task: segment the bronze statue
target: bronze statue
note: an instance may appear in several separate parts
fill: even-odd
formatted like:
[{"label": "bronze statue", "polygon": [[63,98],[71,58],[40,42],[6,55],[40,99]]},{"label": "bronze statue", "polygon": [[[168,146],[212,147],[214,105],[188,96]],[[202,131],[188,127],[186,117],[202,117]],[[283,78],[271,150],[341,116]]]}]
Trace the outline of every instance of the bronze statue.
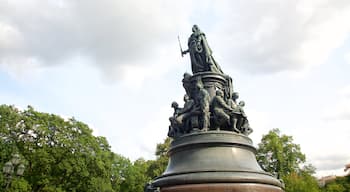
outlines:
[{"label": "bronze statue", "polygon": [[233,87],[232,78],[230,76],[226,75],[225,76],[226,82],[224,88],[225,99],[229,100],[230,99],[232,98],[234,93],[233,91]]},{"label": "bronze statue", "polygon": [[174,110],[173,116],[169,118],[170,123],[168,135],[171,135],[171,137],[175,137],[185,133],[189,133],[191,131],[192,127],[191,123],[190,122],[190,117],[194,114],[196,109],[194,105],[194,100],[192,99],[186,94],[184,97],[184,106],[183,108],[179,108],[178,103],[174,101],[171,106],[175,109]]},{"label": "bronze statue", "polygon": [[192,75],[186,72],[187,73],[184,73],[182,82],[183,84],[183,86],[187,95],[191,98],[193,98],[193,93],[192,89],[191,80]]},{"label": "bronze statue", "polygon": [[181,55],[183,55],[189,52],[191,60],[191,66],[193,75],[187,72],[183,74],[182,84],[185,90],[186,94],[184,98],[185,104],[181,109],[175,101],[173,104],[174,112],[173,116],[169,118],[170,123],[168,135],[171,137],[177,137],[196,130],[196,128],[205,131],[212,129],[231,131],[239,133],[248,134],[252,132],[243,109],[244,101],[237,105],[238,93],[233,90],[232,78],[228,75],[224,74],[215,60],[212,55],[212,51],[209,46],[204,33],[199,28],[197,25],[193,25],[192,29],[192,33],[188,41],[188,49],[183,52],[180,44]]},{"label": "bronze statue", "polygon": [[219,90],[216,91],[216,95],[213,99],[211,105],[211,110],[213,114],[213,118],[218,122],[220,122],[219,125],[223,124],[224,123],[228,123],[230,119],[230,117],[227,111],[232,111],[232,108],[225,103],[223,96],[224,96],[223,91]]},{"label": "bronze statue", "polygon": [[239,97],[238,92],[233,92],[231,97],[227,100],[227,104],[231,107],[232,111],[229,113],[230,119],[229,129],[236,132],[240,132],[237,125],[238,121],[238,120],[241,116],[239,109],[239,106],[238,106],[236,101],[238,98]]},{"label": "bronze statue", "polygon": [[179,108],[179,110],[175,117],[176,125],[177,123],[180,127],[180,132],[183,133],[187,133],[191,131],[191,128],[192,126],[190,122],[190,118],[193,114],[196,109],[195,110],[194,104],[194,100],[190,99],[190,97],[186,94],[184,97],[184,106],[183,108]]},{"label": "bronze statue", "polygon": [[253,131],[249,124],[247,117],[247,116],[244,111],[243,107],[245,106],[245,102],[244,101],[240,101],[237,107],[237,111],[236,111],[239,115],[237,119],[236,127],[240,130],[240,132],[246,135],[249,135]]},{"label": "bronze statue", "polygon": [[205,35],[199,28],[196,24],[192,28],[192,32],[193,32],[189,38],[188,43],[188,49],[184,51],[182,51],[182,55],[187,54],[185,53],[190,53],[191,65],[193,74],[200,72],[204,72],[208,71],[223,74],[222,70],[221,69],[214,59],[212,55],[212,51],[209,46]]},{"label": "bronze statue", "polygon": [[204,131],[206,131],[209,129],[210,125],[210,110],[209,106],[210,102],[210,97],[208,91],[205,89],[204,88],[203,81],[202,83],[201,79],[197,79],[195,86],[196,89],[196,93],[195,102],[199,110],[199,128]]},{"label": "bronze statue", "polygon": [[238,93],[234,91],[232,79],[229,75],[224,74],[212,56],[212,52],[208,45],[205,35],[195,24],[192,29],[193,32],[188,41],[188,50],[183,52],[180,44],[181,55],[190,53],[192,72],[194,74],[184,73],[182,83],[186,93],[184,97],[185,104],[182,108],[175,102],[172,103],[173,115],[169,118],[170,122],[168,136],[173,138],[169,146],[167,153],[169,157],[168,165],[165,171],[153,181],[147,184],[144,189],[145,192],[181,192],[194,191],[198,192],[223,191],[249,192],[254,191],[284,192],[284,185],[276,178],[262,170],[255,157],[256,150],[251,139],[247,136],[252,132],[244,108],[244,101],[237,102]]},{"label": "bronze statue", "polygon": [[227,104],[233,109],[235,110],[236,109],[238,105],[237,105],[236,101],[239,97],[239,96],[238,92],[233,92],[231,97],[227,100]]},{"label": "bronze statue", "polygon": [[174,137],[178,136],[181,132],[181,130],[179,129],[181,129],[180,125],[176,120],[176,118],[180,110],[179,106],[178,108],[178,103],[174,101],[175,102],[172,102],[171,106],[174,110],[173,116],[169,118],[170,124],[168,132],[168,136],[170,137]]},{"label": "bronze statue", "polygon": [[235,110],[231,107],[232,106],[227,105],[224,99],[224,94],[222,90],[217,90],[216,93],[216,95],[213,99],[211,104],[213,115],[215,117],[213,117],[219,127],[217,127],[218,130],[220,126],[230,125],[228,126],[232,127],[232,131],[239,133],[239,131],[236,127],[236,118],[233,117],[236,115],[233,111]]}]

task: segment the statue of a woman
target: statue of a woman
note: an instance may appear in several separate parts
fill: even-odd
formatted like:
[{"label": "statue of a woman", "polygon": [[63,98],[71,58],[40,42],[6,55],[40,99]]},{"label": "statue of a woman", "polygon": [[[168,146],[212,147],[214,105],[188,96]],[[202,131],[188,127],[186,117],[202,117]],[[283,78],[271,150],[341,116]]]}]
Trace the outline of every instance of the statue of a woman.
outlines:
[{"label": "statue of a woman", "polygon": [[212,52],[208,44],[204,33],[200,31],[200,30],[196,24],[192,28],[192,32],[193,32],[189,38],[188,43],[188,49],[182,52],[182,54],[190,53],[191,63],[192,70],[193,74],[200,72],[203,72],[208,71],[223,74],[222,70],[221,69],[214,59],[212,55]]}]

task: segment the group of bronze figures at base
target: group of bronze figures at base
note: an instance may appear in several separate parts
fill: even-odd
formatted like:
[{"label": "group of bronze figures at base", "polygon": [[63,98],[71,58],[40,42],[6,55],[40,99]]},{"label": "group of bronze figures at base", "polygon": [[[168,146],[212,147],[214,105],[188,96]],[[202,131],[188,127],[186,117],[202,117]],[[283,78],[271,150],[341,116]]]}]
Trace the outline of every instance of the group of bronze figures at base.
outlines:
[{"label": "group of bronze figures at base", "polygon": [[[241,133],[247,135],[253,131],[250,126],[246,115],[243,109],[245,103],[241,100],[237,105],[238,93],[233,91],[232,94],[228,94],[232,88],[228,87],[221,88],[215,87],[216,92],[214,97],[210,98],[208,91],[204,88],[204,84],[202,81],[201,76],[195,76],[194,82],[191,74],[184,73],[183,85],[186,91],[184,98],[184,105],[181,109],[175,100],[171,105],[174,110],[173,116],[169,118],[170,122],[168,136],[175,138],[182,135],[196,131],[221,130],[232,131],[237,133]],[[226,86],[230,86],[229,82]]]},{"label": "group of bronze figures at base", "polygon": [[[245,103],[241,100],[237,105],[238,94],[237,92],[233,92],[231,76],[225,75],[218,64],[212,56],[212,51],[209,46],[204,33],[200,30],[198,26],[194,25],[192,28],[192,33],[188,40],[188,49],[183,51],[180,43],[181,55],[189,53],[191,61],[191,65],[193,76],[191,74],[185,73],[182,81],[186,94],[184,97],[184,105],[181,109],[177,102],[173,102],[171,106],[174,108],[174,112],[173,116],[169,118],[170,122],[168,137],[176,137],[195,131],[222,130],[232,131],[237,133],[241,133],[247,135],[252,132],[248,122],[247,117],[243,109]],[[206,76],[207,73],[216,75],[225,79],[216,85],[215,82],[214,77],[209,77],[211,82],[203,83],[202,77]],[[207,90],[215,91],[215,95],[211,91],[211,97]]]}]

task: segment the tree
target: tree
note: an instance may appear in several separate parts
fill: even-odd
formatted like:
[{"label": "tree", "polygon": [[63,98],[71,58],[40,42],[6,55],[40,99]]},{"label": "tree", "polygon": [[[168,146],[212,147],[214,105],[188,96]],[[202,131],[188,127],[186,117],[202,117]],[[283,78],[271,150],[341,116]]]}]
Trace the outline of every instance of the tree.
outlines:
[{"label": "tree", "polygon": [[[3,167],[4,163],[8,161],[13,153],[19,153],[24,161],[26,167],[23,178],[14,178],[8,191],[11,192],[20,191],[27,192],[55,192],[80,191],[93,192],[97,191],[102,192],[143,192],[145,184],[153,178],[162,174],[167,166],[168,160],[167,152],[170,146],[170,138],[165,139],[164,143],[157,144],[156,153],[156,160],[147,161],[141,158],[133,162],[126,158],[118,154],[112,152],[106,138],[93,136],[92,131],[87,125],[73,118],[65,119],[57,115],[39,112],[29,105],[27,109],[20,110],[13,106],[4,105],[0,105],[0,167]],[[4,183],[4,179],[2,174],[0,174],[0,183]]]},{"label": "tree", "polygon": [[128,179],[128,170],[131,168],[132,164],[130,160],[120,155],[116,154],[115,153],[114,159],[112,163],[112,176],[111,180],[112,184],[112,188],[117,192],[122,191],[122,188],[127,188],[126,180]]},{"label": "tree", "polygon": [[258,145],[257,154],[257,159],[263,169],[268,172],[276,176],[284,181],[286,187],[285,190],[287,192],[316,192],[320,191],[319,187],[318,187],[316,178],[311,175],[315,173],[315,169],[312,165],[300,166],[305,162],[306,156],[301,152],[300,145],[293,143],[293,137],[281,134],[279,129],[273,129],[263,136],[261,141]]},{"label": "tree", "polygon": [[297,173],[295,172],[293,172],[283,177],[283,180],[285,184],[285,191],[288,192],[319,192],[320,190],[316,179],[309,173],[305,171],[301,171]]},{"label": "tree", "polygon": [[324,189],[325,192],[346,192],[346,189],[341,184],[334,182],[331,183],[326,185],[326,187]]},{"label": "tree", "polygon": [[338,177],[333,181],[327,184],[326,185],[323,189],[324,192],[346,192],[350,191],[350,175],[343,177]]},{"label": "tree", "polygon": [[285,135],[281,135],[279,129],[272,129],[267,135],[263,135],[261,142],[258,145],[257,155],[257,159],[260,164],[264,170],[273,174],[280,178],[293,172],[298,172],[300,169],[300,164],[305,162],[305,155],[301,151],[299,145],[293,143],[293,137]]},{"label": "tree", "polygon": [[12,106],[0,105],[0,166],[7,162],[13,153],[19,152],[25,160],[26,166],[24,174],[23,181],[12,181],[11,188],[25,187],[22,185],[27,183],[32,191],[96,191],[113,191],[111,181],[111,172],[114,155],[110,150],[110,146],[104,137],[96,137],[92,135],[92,130],[85,124],[74,119],[64,119],[57,115],[39,112],[35,111],[31,106],[24,110],[19,110]]},{"label": "tree", "polygon": [[156,155],[156,160],[150,161],[149,162],[150,165],[149,166],[147,171],[147,175],[151,178],[154,178],[160,176],[165,170],[168,164],[169,157],[168,157],[167,153],[170,148],[171,141],[172,141],[170,137],[168,137],[163,141],[165,142],[157,144],[155,155]]}]

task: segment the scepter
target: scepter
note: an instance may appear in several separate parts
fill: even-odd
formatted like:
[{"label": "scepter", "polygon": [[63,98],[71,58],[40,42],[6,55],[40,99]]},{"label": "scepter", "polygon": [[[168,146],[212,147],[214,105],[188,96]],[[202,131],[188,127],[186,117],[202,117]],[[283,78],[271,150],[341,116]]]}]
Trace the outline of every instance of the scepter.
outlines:
[{"label": "scepter", "polygon": [[184,54],[183,51],[180,40],[179,36],[178,35],[178,40],[181,53],[182,58]]}]

